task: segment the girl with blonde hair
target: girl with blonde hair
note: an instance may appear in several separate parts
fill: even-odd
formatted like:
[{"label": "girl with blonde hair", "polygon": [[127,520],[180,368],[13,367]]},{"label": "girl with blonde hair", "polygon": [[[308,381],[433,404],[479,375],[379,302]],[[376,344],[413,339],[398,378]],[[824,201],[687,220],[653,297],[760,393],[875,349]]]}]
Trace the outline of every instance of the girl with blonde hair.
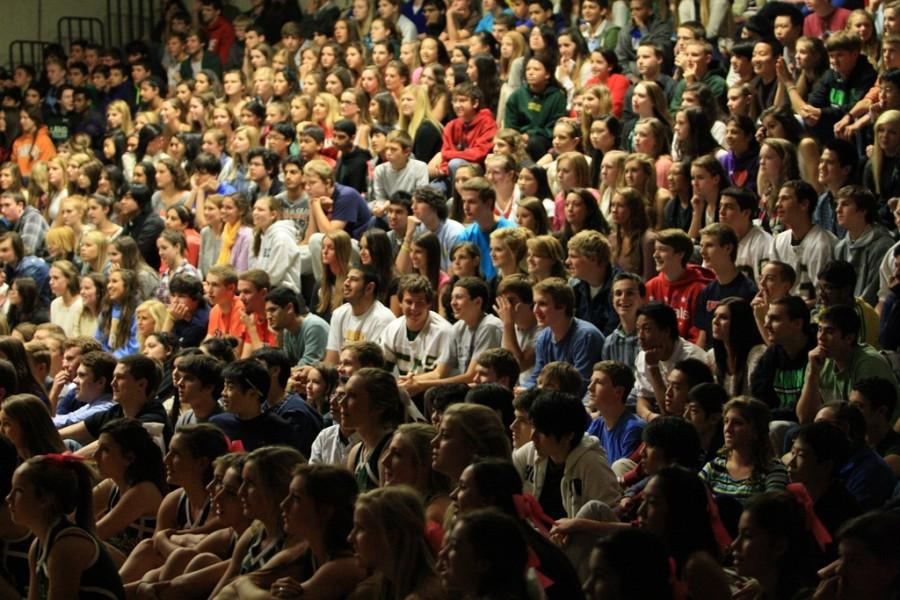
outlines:
[{"label": "girl with blonde hair", "polygon": [[511,91],[521,86],[522,82],[522,64],[526,51],[527,46],[525,38],[519,31],[507,31],[502,36],[500,42],[500,51],[499,72],[500,80],[509,87]]},{"label": "girl with blonde hair", "polygon": [[879,197],[885,199],[898,195],[900,187],[893,183],[896,177],[896,159],[900,152],[900,145],[896,141],[900,132],[900,110],[886,110],[877,120],[875,124],[875,141],[872,157],[864,169],[863,183]]},{"label": "girl with blonde hair", "polygon": [[114,100],[107,106],[106,113],[106,122],[108,130],[119,130],[127,137],[134,131],[134,127],[132,119],[132,113],[128,104],[123,100]]},{"label": "girl with blonde hair", "polygon": [[527,242],[531,235],[531,231],[521,227],[507,227],[494,230],[490,236],[490,257],[493,265],[497,271],[495,277],[488,281],[488,286],[492,297],[496,297],[496,290],[501,280],[508,276],[516,274],[525,274],[527,270],[526,264]]},{"label": "girl with blonde hair", "polygon": [[59,156],[46,160],[47,168],[47,184],[45,192],[48,196],[43,213],[48,222],[54,221],[58,214],[61,203],[68,195],[68,179],[66,165],[65,161]]},{"label": "girl with blonde hair", "polygon": [[138,305],[135,314],[137,325],[137,336],[139,347],[143,350],[145,341],[151,334],[162,331],[163,325],[166,319],[166,306],[160,301],[156,299],[149,299]]},{"label": "girl with blonde hair", "polygon": [[238,117],[231,108],[225,101],[220,100],[214,105],[211,113],[212,119],[212,125],[224,133],[226,137],[226,147],[235,131],[240,125]]},{"label": "girl with blonde hair", "polygon": [[590,138],[590,132],[593,121],[602,116],[612,114],[612,97],[608,88],[604,85],[594,85],[585,89],[582,95],[581,132],[581,138],[585,146]]},{"label": "girl with blonde hair", "polygon": [[568,192],[575,188],[591,188],[591,170],[586,157],[579,152],[572,151],[560,154],[556,161],[558,191],[555,195],[553,221],[553,231],[558,231],[562,228],[565,221],[565,199]]},{"label": "girl with blonde hair", "polygon": [[250,150],[260,146],[260,132],[256,127],[248,126],[240,126],[234,133],[231,140],[230,149],[234,167],[230,178],[227,182],[233,185],[238,193],[248,193],[250,181],[248,176],[249,162],[248,155]]},{"label": "girl with blonde hair", "polygon": [[318,293],[313,295],[318,299],[316,314],[329,321],[332,312],[343,303],[343,286],[346,276],[350,269],[352,256],[352,242],[350,236],[343,230],[337,230],[325,234],[322,243],[322,249],[320,258],[322,266],[321,271],[324,275],[322,281],[318,283]]},{"label": "girl with blonde hair", "polygon": [[625,152],[620,150],[613,150],[604,154],[600,168],[599,203],[600,211],[608,221],[610,217],[610,206],[613,192],[622,185],[622,180],[624,176],[624,171],[625,161],[629,155]]},{"label": "girl with blonde hair", "polygon": [[440,150],[442,142],[442,125],[433,117],[427,89],[424,85],[414,85],[404,88],[400,95],[398,129],[406,132],[413,141],[412,154],[419,160],[427,162]]},{"label": "girl with blonde hair", "polygon": [[45,246],[48,254],[47,258],[52,261],[59,260],[73,260],[76,243],[76,239],[75,234],[71,227],[64,225],[50,227],[45,236]]},{"label": "girl with blonde hair", "polygon": [[54,226],[64,225],[69,227],[73,230],[76,239],[75,245],[78,249],[83,235],[92,228],[85,223],[86,202],[84,197],[79,195],[71,195],[62,201],[60,209]]},{"label": "girl with blonde hair", "polygon": [[311,116],[318,126],[322,128],[325,133],[326,140],[330,140],[332,136],[334,123],[340,119],[339,100],[331,94],[323,91],[315,95],[312,103]]},{"label": "girl with blonde hair", "polygon": [[232,265],[239,273],[247,270],[248,266],[250,249],[253,242],[253,232],[249,224],[250,203],[241,192],[222,198],[220,209],[222,222],[221,243],[219,253],[215,261],[215,265]]},{"label": "girl with blonde hair", "polygon": [[424,505],[421,497],[414,489],[404,486],[378,488],[363,494],[357,499],[354,515],[354,527],[349,536],[360,564],[375,573],[374,584],[377,588],[376,596],[388,600],[402,600],[408,598],[415,598],[423,600],[436,600],[445,596],[435,569],[433,556],[426,535],[426,518]]},{"label": "girl with blonde hair", "polygon": [[880,41],[875,22],[874,16],[866,10],[860,8],[852,11],[848,17],[846,23],[845,30],[854,33],[859,37],[861,45],[861,55],[867,58],[873,67],[878,67],[881,59]]},{"label": "girl with blonde hair", "polygon": [[457,482],[463,471],[477,458],[488,458],[492,457],[510,460],[511,453],[511,441],[500,418],[495,411],[485,406],[467,403],[458,403],[450,406],[445,410],[441,419],[438,435],[432,440],[432,467],[437,471],[449,477],[452,482]]},{"label": "girl with blonde hair", "polygon": [[82,274],[87,274],[93,272],[99,272],[104,273],[108,272],[109,267],[107,255],[108,241],[107,237],[99,231],[93,230],[84,234],[79,245],[79,253],[82,265]]},{"label": "girl with blonde hair", "polygon": [[656,117],[641,118],[634,127],[634,140],[632,152],[639,152],[648,155],[655,162],[656,183],[658,188],[668,188],[668,175],[672,162],[672,157],[668,154],[671,148],[672,130]]},{"label": "girl with blonde hair", "polygon": [[514,223],[516,219],[521,192],[516,184],[518,173],[517,163],[510,154],[501,155],[489,154],[485,160],[485,177],[495,190],[495,214]]},{"label": "girl with blonde hair", "polygon": [[420,41],[408,41],[401,44],[399,56],[399,61],[407,67],[409,74],[409,81],[411,85],[416,84],[420,76],[423,69],[420,62],[419,55],[419,51]]},{"label": "girl with blonde hair", "polygon": [[445,513],[451,502],[449,482],[445,476],[433,470],[431,464],[431,441],[437,434],[436,428],[430,424],[422,423],[406,423],[399,426],[393,436],[387,451],[381,462],[384,487],[408,486],[418,491],[425,500],[426,520],[442,525]]}]

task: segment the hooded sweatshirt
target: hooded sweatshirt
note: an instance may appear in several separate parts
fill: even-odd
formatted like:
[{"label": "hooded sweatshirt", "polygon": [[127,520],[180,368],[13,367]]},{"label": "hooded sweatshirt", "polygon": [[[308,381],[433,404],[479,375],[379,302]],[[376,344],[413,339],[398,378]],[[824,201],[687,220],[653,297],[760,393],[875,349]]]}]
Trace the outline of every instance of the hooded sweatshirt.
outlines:
[{"label": "hooded sweatshirt", "polygon": [[854,295],[862,298],[873,307],[878,303],[879,269],[881,262],[894,242],[889,231],[883,226],[877,223],[868,225],[858,239],[853,242],[847,234],[838,242],[835,248],[835,259],[846,261],[853,265],[857,275],[856,285],[854,291]]},{"label": "hooded sweatshirt", "polygon": [[24,177],[30,176],[33,163],[39,161],[46,161],[56,156],[56,149],[46,126],[42,126],[33,134],[22,134],[13,142],[12,155]]},{"label": "hooded sweatshirt", "polygon": [[482,108],[468,124],[461,118],[452,119],[444,130],[441,151],[442,161],[440,169],[443,174],[449,174],[449,161],[453,159],[460,159],[473,163],[482,163],[493,146],[493,138],[497,131],[497,124],[490,109]]},{"label": "hooded sweatshirt", "polygon": [[675,281],[669,281],[664,274],[660,273],[645,284],[649,301],[659,301],[672,307],[676,312],[679,336],[695,343],[700,330],[693,325],[694,315],[698,297],[705,286],[716,277],[712,272],[702,267],[695,265],[688,265],[681,278]]},{"label": "hooded sweatshirt", "polygon": [[298,292],[300,291],[300,250],[296,241],[295,224],[289,220],[279,220],[274,223],[263,233],[259,252],[251,256],[250,267],[264,270],[269,274],[271,286],[284,285]]},{"label": "hooded sweatshirt", "polygon": [[[614,473],[608,464],[606,453],[596,437],[585,434],[578,445],[569,453],[565,463],[564,473],[561,482],[561,497],[567,516],[575,517],[584,504],[591,500],[600,500],[610,506],[614,506],[621,497],[621,488]],[[547,457],[539,455],[535,449],[533,442],[529,442],[513,452],[513,462],[523,479],[523,492],[532,494],[535,498],[540,497],[547,470]]]}]

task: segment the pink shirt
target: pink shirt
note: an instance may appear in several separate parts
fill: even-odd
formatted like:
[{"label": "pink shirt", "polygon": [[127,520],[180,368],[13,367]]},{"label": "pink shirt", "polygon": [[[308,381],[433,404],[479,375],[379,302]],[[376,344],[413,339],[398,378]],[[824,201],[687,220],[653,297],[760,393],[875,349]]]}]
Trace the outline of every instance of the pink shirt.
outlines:
[{"label": "pink shirt", "polygon": [[817,37],[825,40],[830,34],[844,29],[850,14],[850,10],[843,8],[837,8],[828,17],[824,18],[815,13],[811,13],[805,17],[803,27],[803,36]]}]

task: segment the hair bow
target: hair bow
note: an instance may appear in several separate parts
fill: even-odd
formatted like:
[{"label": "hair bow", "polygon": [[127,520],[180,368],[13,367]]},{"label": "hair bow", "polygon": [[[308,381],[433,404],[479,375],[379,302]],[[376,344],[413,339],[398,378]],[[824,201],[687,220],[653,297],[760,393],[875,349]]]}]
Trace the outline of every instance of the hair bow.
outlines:
[{"label": "hair bow", "polygon": [[822,551],[824,551],[827,545],[831,543],[833,538],[815,513],[813,501],[806,488],[802,483],[792,483],[787,485],[787,491],[791,493],[803,509],[806,517],[806,525],[807,529],[813,536]]}]

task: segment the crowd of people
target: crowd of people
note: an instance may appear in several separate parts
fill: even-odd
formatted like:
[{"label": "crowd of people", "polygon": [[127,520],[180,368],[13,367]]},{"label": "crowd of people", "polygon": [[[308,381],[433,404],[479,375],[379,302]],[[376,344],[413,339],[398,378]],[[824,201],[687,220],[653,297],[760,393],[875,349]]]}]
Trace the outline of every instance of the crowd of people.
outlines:
[{"label": "crowd of people", "polygon": [[0,598],[275,598],[469,600],[900,598],[900,229],[900,1],[479,0],[253,0],[245,14],[223,0],[166,1],[150,37],[109,49],[86,39],[45,46],[42,63],[0,70],[0,487]]}]

